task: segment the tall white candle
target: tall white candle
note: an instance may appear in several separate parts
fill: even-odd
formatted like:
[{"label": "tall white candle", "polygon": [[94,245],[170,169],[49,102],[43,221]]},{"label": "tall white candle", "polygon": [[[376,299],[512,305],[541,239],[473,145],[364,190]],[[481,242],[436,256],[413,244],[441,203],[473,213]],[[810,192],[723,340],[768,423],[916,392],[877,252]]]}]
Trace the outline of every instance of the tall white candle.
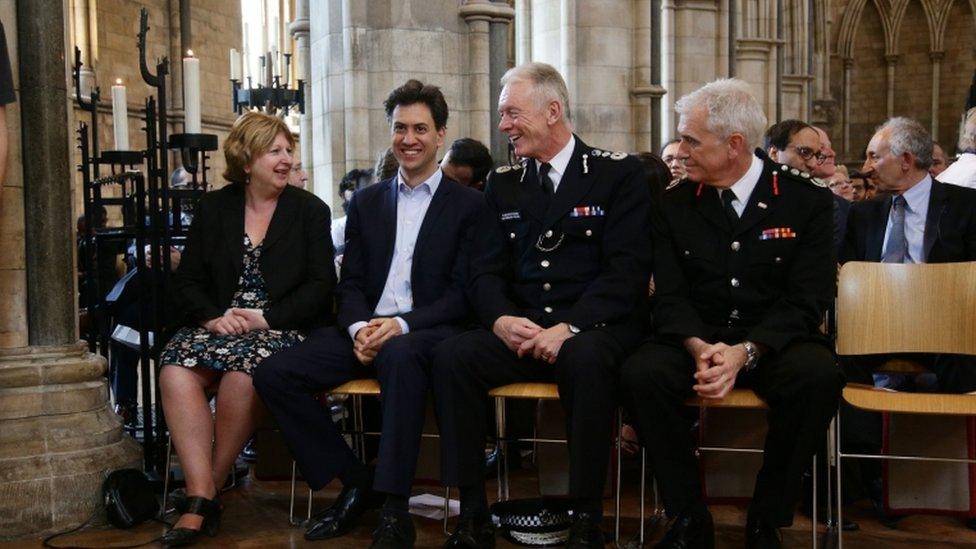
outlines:
[{"label": "tall white candle", "polygon": [[201,133],[200,70],[199,60],[193,56],[192,50],[187,50],[187,56],[183,58],[183,89],[185,118],[184,133]]},{"label": "tall white candle", "polygon": [[114,140],[115,150],[129,150],[127,111],[126,87],[122,83],[122,79],[117,79],[116,84],[112,86],[112,99]]},{"label": "tall white candle", "polygon": [[278,51],[277,46],[272,46],[271,51],[271,58],[272,76],[280,76],[280,66],[279,55]]},{"label": "tall white candle", "polygon": [[231,48],[229,56],[230,72],[230,79],[240,81],[241,79],[241,61],[239,52],[235,48]]}]

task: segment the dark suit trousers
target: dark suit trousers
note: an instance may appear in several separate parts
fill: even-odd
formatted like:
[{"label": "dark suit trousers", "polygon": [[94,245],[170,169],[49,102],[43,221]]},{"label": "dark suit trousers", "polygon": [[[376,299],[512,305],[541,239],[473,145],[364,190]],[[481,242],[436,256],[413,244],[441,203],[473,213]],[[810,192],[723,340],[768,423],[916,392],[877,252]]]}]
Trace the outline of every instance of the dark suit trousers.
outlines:
[{"label": "dark suit trousers", "polygon": [[627,351],[613,336],[602,330],[587,331],[565,340],[554,365],[529,358],[521,359],[490,331],[479,328],[443,342],[435,351],[433,386],[441,424],[442,478],[445,485],[467,487],[484,482],[484,453],[488,420],[487,393],[492,388],[516,382],[557,382],[565,414],[570,462],[569,494],[572,498],[601,498],[607,469],[615,416],[618,407],[617,380],[619,365]]},{"label": "dark suit trousers", "polygon": [[[783,526],[791,524],[800,492],[801,475],[824,440],[827,427],[836,409],[844,381],[833,355],[825,346],[816,343],[806,342],[789,345],[781,352],[763,357],[754,371],[739,374],[735,386],[752,388],[769,406],[767,435],[762,466],[757,478],[750,512],[774,525]],[[622,398],[635,419],[641,439],[646,447],[669,515],[673,516],[702,500],[702,488],[694,452],[696,441],[685,400],[693,395],[695,363],[683,348],[647,342],[622,367]]]},{"label": "dark suit trousers", "polygon": [[265,360],[256,371],[254,381],[257,390],[277,422],[308,485],[314,490],[320,489],[357,462],[326,408],[313,397],[320,392],[357,378],[377,376],[381,389],[382,432],[373,488],[382,492],[408,496],[412,485],[421,438],[427,400],[431,357],[434,346],[443,339],[460,331],[447,325],[434,328],[414,331],[388,340],[374,359],[373,368],[364,367],[355,359],[350,338],[336,327],[318,329],[302,344],[280,352]]}]

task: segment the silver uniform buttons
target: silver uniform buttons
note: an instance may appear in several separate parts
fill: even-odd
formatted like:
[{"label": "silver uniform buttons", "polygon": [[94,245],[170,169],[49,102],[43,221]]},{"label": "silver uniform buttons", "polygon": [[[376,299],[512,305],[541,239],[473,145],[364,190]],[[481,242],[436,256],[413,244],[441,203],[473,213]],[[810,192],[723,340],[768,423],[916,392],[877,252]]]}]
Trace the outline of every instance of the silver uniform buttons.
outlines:
[{"label": "silver uniform buttons", "polygon": [[516,234],[513,232],[511,233],[510,234],[510,239],[514,239],[516,238]]},{"label": "silver uniform buttons", "polygon": [[551,229],[546,231],[545,236],[546,238],[550,238],[553,236],[553,232]]},{"label": "silver uniform buttons", "polygon": [[774,259],[774,262],[778,264],[782,263],[782,258],[778,256],[777,255]]},{"label": "silver uniform buttons", "polygon": [[547,282],[543,284],[543,290],[546,291],[550,291],[551,289],[551,284]]},{"label": "silver uniform buttons", "polygon": [[684,250],[683,253],[684,256],[687,257],[691,255],[691,254],[690,250]]},{"label": "silver uniform buttons", "polygon": [[738,288],[740,285],[739,280],[736,278],[732,278],[730,281],[731,286],[735,288]]},{"label": "silver uniform buttons", "polygon": [[737,309],[733,309],[730,313],[729,318],[732,319],[739,319],[739,312]]},{"label": "silver uniform buttons", "polygon": [[586,236],[592,236],[592,230],[588,229],[585,232]]},{"label": "silver uniform buttons", "polygon": [[546,306],[545,308],[544,306],[544,311],[547,313],[552,313],[553,311],[552,307]]},{"label": "silver uniform buttons", "polygon": [[739,241],[733,241],[731,244],[731,250],[734,251],[739,251],[741,247],[741,245]]},{"label": "silver uniform buttons", "polygon": [[541,267],[546,268],[547,268],[551,265],[550,264],[549,260],[542,260],[540,263]]}]

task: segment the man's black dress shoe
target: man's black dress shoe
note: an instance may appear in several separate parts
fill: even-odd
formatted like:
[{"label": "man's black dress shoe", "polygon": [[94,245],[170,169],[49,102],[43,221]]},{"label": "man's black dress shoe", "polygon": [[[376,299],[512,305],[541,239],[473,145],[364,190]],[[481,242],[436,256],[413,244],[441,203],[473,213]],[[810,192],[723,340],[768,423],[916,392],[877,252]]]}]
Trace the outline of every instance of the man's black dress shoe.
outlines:
[{"label": "man's black dress shoe", "polygon": [[593,515],[583,512],[578,512],[573,514],[573,521],[570,528],[568,539],[566,545],[567,549],[603,548],[606,545],[601,527],[601,521]]},{"label": "man's black dress shoe", "polygon": [[413,549],[416,539],[416,532],[410,517],[391,513],[383,513],[380,518],[380,524],[374,532],[370,549]]},{"label": "man's black dress shoe", "polygon": [[683,512],[674,519],[668,531],[659,543],[655,545],[655,549],[714,549],[714,527],[712,517],[705,506],[700,506]]},{"label": "man's black dress shoe", "polygon": [[359,518],[365,511],[378,507],[383,499],[369,488],[353,487],[344,487],[342,491],[334,504],[311,520],[304,534],[306,540],[315,540],[326,539],[341,536],[353,529]]},{"label": "man's black dress shoe", "polygon": [[163,535],[160,541],[164,547],[175,547],[192,545],[202,533],[212,537],[216,535],[219,527],[222,508],[216,497],[212,500],[201,497],[193,496],[186,498],[185,513],[197,514],[204,518],[200,529],[178,528],[171,528]]},{"label": "man's black dress shoe", "polygon": [[477,517],[459,517],[458,523],[454,532],[447,540],[443,546],[444,549],[489,549],[495,547],[495,528],[488,515]]},{"label": "man's black dress shoe", "polygon": [[782,537],[778,527],[773,526],[758,518],[749,517],[747,521],[746,530],[746,549],[780,549],[782,546]]}]

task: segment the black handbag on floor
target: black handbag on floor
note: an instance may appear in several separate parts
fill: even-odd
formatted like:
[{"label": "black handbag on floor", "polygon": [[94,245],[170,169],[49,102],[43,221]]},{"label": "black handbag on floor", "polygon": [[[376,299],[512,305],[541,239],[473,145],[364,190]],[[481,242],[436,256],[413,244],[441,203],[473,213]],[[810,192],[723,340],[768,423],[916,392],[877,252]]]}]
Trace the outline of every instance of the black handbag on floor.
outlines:
[{"label": "black handbag on floor", "polygon": [[102,488],[103,501],[108,521],[117,528],[127,529],[139,524],[156,516],[159,510],[159,504],[150,482],[142,471],[134,469],[122,469],[111,472],[103,483]]}]

